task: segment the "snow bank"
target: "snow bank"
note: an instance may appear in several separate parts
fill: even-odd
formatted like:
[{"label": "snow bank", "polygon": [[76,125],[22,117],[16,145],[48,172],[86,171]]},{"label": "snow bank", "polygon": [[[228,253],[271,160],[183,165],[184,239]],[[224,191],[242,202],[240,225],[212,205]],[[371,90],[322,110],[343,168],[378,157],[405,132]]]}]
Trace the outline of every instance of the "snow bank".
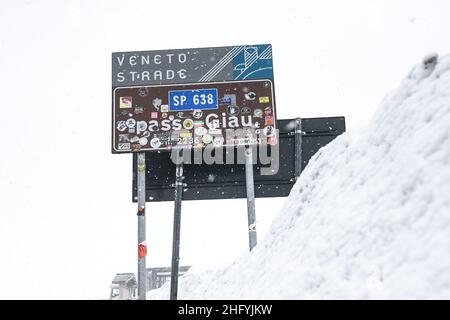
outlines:
[{"label": "snow bank", "polygon": [[[296,184],[268,234],[251,253],[245,255],[226,268],[215,272],[189,273],[180,282],[179,298],[204,299],[325,299],[348,298],[352,299],[403,298],[450,298],[450,56],[439,57],[431,55],[413,69],[397,91],[387,96],[369,126],[361,132],[344,134],[316,154]],[[166,286],[157,291],[149,292],[149,298],[167,298],[170,287]]]}]

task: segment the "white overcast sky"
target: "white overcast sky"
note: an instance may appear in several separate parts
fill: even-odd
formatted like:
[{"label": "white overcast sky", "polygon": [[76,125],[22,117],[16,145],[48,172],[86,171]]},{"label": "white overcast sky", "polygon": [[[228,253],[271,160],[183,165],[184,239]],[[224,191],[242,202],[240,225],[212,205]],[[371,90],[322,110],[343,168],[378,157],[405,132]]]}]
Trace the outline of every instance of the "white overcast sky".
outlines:
[{"label": "white overcast sky", "polygon": [[[136,207],[131,202],[131,155],[114,155],[110,154],[111,51],[123,51],[184,48],[269,43],[273,44],[273,52],[278,118],[344,115],[350,132],[366,124],[387,92],[393,90],[413,65],[429,52],[449,53],[450,2],[444,0],[338,1],[133,1],[34,1],[2,0],[0,7],[0,93],[2,98],[0,122],[1,144],[0,173],[0,274],[3,283],[0,298],[106,298],[110,292],[108,288],[115,272],[136,272]],[[231,261],[247,250],[246,213],[246,200],[183,202],[181,264],[217,265]],[[173,203],[152,203],[147,206],[148,226],[148,266],[166,266],[170,264]],[[257,199],[258,234],[262,236],[281,207],[284,199]]]}]

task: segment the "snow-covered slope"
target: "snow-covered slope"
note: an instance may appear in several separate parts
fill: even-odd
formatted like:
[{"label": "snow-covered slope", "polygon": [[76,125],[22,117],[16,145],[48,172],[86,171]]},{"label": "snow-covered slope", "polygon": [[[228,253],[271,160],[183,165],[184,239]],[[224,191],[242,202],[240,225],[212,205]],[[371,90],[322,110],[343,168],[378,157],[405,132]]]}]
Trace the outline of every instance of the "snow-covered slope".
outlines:
[{"label": "snow-covered slope", "polygon": [[[361,132],[346,133],[324,148],[312,159],[293,189],[282,210],[275,220],[269,233],[252,252],[243,256],[227,268],[212,272],[190,272],[180,282],[179,298],[208,299],[255,299],[352,298],[360,299],[377,298],[450,298],[450,56],[441,57],[429,56],[411,71],[397,91],[387,96],[369,126]],[[149,292],[149,298],[166,298],[170,289],[166,286],[157,291]]]}]

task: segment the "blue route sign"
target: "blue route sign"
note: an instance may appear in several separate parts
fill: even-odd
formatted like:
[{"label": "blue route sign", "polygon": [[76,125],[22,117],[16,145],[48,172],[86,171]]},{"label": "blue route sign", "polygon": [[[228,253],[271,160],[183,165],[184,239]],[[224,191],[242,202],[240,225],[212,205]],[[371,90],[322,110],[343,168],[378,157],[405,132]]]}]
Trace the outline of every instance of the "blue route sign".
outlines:
[{"label": "blue route sign", "polygon": [[198,90],[181,90],[169,91],[169,111],[176,111],[201,110],[209,110],[218,108],[218,89],[200,89]]}]

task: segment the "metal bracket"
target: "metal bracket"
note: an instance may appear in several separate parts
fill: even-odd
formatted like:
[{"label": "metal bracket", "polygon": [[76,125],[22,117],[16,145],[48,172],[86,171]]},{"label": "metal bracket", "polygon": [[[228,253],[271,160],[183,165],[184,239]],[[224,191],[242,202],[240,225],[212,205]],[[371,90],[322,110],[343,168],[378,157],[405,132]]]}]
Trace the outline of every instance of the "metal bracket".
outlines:
[{"label": "metal bracket", "polygon": [[[173,184],[169,184],[171,185],[169,186],[174,188],[178,185],[176,183],[172,183]],[[187,183],[182,183],[183,188],[184,187],[187,187],[188,186]],[[184,180],[185,177],[183,175],[182,179]]]}]

